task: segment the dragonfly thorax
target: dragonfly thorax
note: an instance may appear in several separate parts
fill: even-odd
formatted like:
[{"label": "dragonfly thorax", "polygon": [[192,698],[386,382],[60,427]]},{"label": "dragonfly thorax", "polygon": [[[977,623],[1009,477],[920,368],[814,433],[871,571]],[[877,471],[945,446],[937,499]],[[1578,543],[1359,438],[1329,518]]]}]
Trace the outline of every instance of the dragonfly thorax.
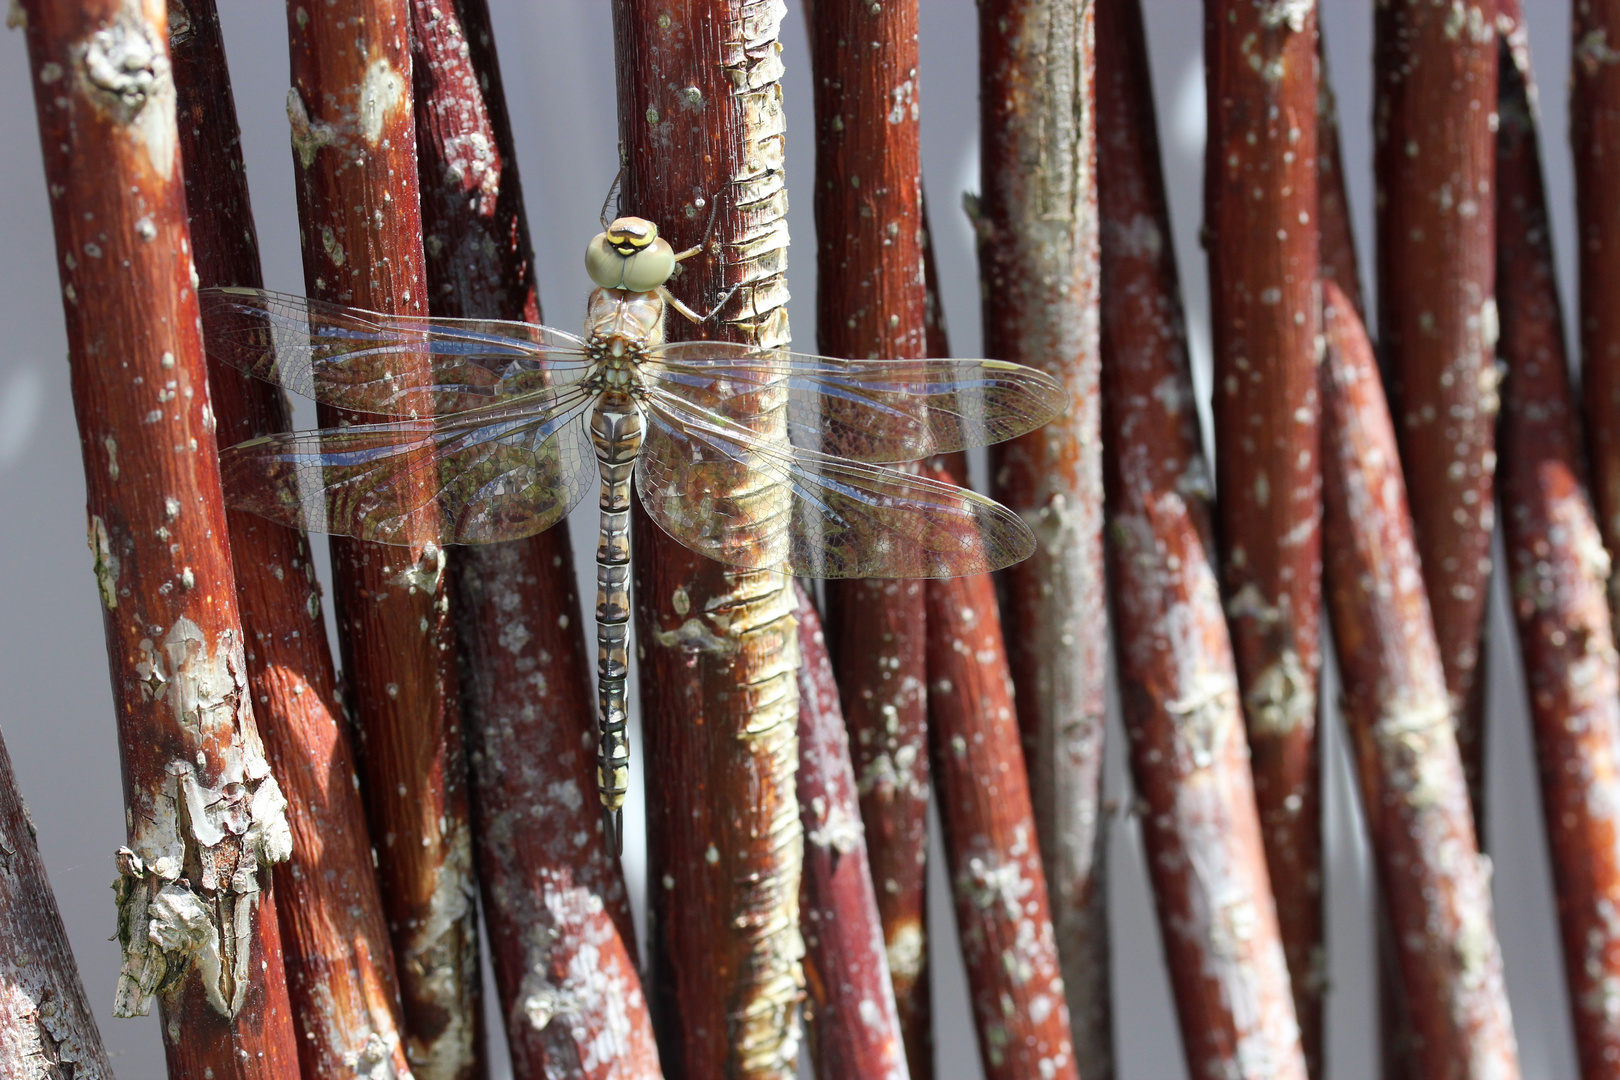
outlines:
[{"label": "dragonfly thorax", "polygon": [[662,344],[665,301],[655,292],[633,292],[617,289],[598,288],[590,296],[586,322],[586,350],[605,386],[623,389],[635,385],[637,369],[650,349]]}]

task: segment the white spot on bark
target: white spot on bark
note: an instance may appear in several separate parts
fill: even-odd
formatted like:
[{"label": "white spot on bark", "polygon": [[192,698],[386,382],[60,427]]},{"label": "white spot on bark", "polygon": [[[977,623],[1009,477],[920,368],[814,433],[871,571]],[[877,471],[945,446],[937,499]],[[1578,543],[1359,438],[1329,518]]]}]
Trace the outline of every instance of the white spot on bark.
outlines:
[{"label": "white spot on bark", "polygon": [[104,606],[109,610],[117,608],[117,584],[119,572],[119,560],[111,548],[109,537],[104,521],[98,516],[92,515],[89,522],[88,544],[94,560],[94,569]]},{"label": "white spot on bark", "polygon": [[138,0],[124,0],[111,22],[73,50],[83,78],[85,96],[144,144],[151,167],[165,181],[172,177],[178,154],[175,92],[167,52],[155,29],[150,25]]},{"label": "white spot on bark", "polygon": [[385,57],[378,57],[368,67],[362,84],[359,107],[360,131],[366,143],[373,147],[378,145],[390,113],[398,111],[405,102],[405,81]]}]

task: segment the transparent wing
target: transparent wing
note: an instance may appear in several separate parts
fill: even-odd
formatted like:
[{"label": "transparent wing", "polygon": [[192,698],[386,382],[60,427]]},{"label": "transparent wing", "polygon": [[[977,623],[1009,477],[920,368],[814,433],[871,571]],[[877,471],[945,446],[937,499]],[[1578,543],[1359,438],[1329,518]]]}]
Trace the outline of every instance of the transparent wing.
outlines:
[{"label": "transparent wing", "polygon": [[652,351],[653,362],[643,366],[644,376],[670,392],[734,420],[753,408],[751,396],[769,388],[785,386],[788,404],[788,434],[793,445],[833,456],[873,462],[899,462],[999,442],[1040,427],[1065,411],[1069,399],[1062,385],[1044,373],[1016,364],[988,359],[846,360],[778,350],[760,351],[741,344],[704,341],[669,344]]},{"label": "transparent wing", "polygon": [[[444,414],[485,406],[501,398],[578,380],[589,369],[578,338],[555,329],[518,322],[391,316],[263,290],[231,288],[199,291],[207,352],[217,360],[300,395],[344,409],[386,415]],[[428,372],[419,373],[425,359]]]},{"label": "transparent wing", "polygon": [[1033,552],[1035,540],[1027,526],[1013,512],[972,491],[901,472],[764,440],[743,426],[664,390],[654,389],[646,396],[647,437],[637,464],[637,486],[644,508],[665,531],[694,551],[730,565],[752,568],[787,566],[789,572],[810,577],[946,577],[993,571],[1022,560]]},{"label": "transparent wing", "polygon": [[505,405],[432,420],[410,420],[272,435],[236,445],[221,451],[222,478],[229,504],[294,527],[390,544],[486,543],[517,539],[540,532],[561,520],[596,482],[598,472],[581,417],[593,395],[580,386],[547,389]]}]

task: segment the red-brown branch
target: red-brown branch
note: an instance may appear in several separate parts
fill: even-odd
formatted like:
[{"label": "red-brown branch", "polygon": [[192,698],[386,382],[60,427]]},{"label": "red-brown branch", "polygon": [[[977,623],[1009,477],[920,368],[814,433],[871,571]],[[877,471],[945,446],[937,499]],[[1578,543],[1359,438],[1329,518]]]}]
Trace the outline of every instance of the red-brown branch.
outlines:
[{"label": "red-brown branch", "polygon": [[805,836],[804,874],[801,897],[801,918],[806,947],[805,967],[808,995],[805,1012],[816,1075],[824,1080],[906,1080],[909,1074],[900,1018],[890,980],[887,946],[861,821],[856,778],[840,702],[840,695],[818,615],[802,588],[797,593],[798,642],[802,660],[798,672],[800,761],[796,789]]},{"label": "red-brown branch", "polygon": [[[340,702],[307,539],[296,531],[239,510],[226,512],[247,649],[249,681],[271,765],[284,787],[293,839],[293,858],[275,869],[289,988],[298,1030],[300,1063],[307,1076],[333,1075],[356,1062],[390,1061],[396,1072],[406,1069],[399,993],[361,796],[354,786],[355,762]],[[219,21],[213,0],[171,0],[169,20],[193,254],[200,287],[262,286],[258,248]],[[210,395],[222,447],[292,427],[283,395],[221,362],[209,362]]]},{"label": "red-brown branch", "polygon": [[1494,298],[1493,121],[1497,82],[1494,0],[1468,4],[1462,22],[1425,0],[1394,0],[1375,9],[1375,164],[1377,176],[1379,321],[1381,346],[1392,381],[1391,404],[1412,502],[1414,528],[1476,819],[1476,832],[1481,831],[1483,682],[1478,676],[1483,641],[1494,514],[1492,488],[1497,375],[1491,351],[1498,322]]},{"label": "red-brown branch", "polygon": [[1378,868],[1401,1009],[1401,1029],[1411,1036],[1398,1060],[1410,1075],[1439,1080],[1476,1080],[1517,1077],[1518,1063],[1491,906],[1489,870],[1478,854],[1466,784],[1446,696],[1444,676],[1418,563],[1394,433],[1372,350],[1352,302],[1332,282],[1323,283],[1327,348],[1321,374],[1323,409],[1324,541],[1328,603],[1343,686],[1342,710],[1351,733],[1368,827]]},{"label": "red-brown branch", "polygon": [[1102,385],[1111,595],[1118,643],[1121,693],[1135,789],[1145,809],[1141,819],[1189,1076],[1201,1079],[1305,1080],[1306,1069],[1266,862],[1230,641],[1214,567],[1207,467],[1202,455],[1153,104],[1146,43],[1139,0],[1098,0],[1098,38],[1114,45],[1098,53],[1098,128],[1102,277]]},{"label": "red-brown branch", "polygon": [[987,355],[1043,369],[1063,382],[1071,399],[1070,412],[1041,430],[991,449],[991,494],[1032,523],[1040,543],[1034,557],[1007,571],[1007,641],[1045,868],[1080,1070],[1090,1080],[1113,1076],[1101,776],[1108,638],[1102,542],[1103,502],[1098,382],[1098,240],[1095,163],[1094,6],[1058,0],[988,0],[980,5],[982,194],[976,210]]},{"label": "red-brown branch", "polygon": [[1499,26],[1505,27],[1501,59],[1496,181],[1498,288],[1502,334],[1497,352],[1507,369],[1500,431],[1501,491],[1505,546],[1542,786],[1542,798],[1564,947],[1564,966],[1582,1076],[1587,1080],[1613,1075],[1620,1052],[1620,1019],[1607,1004],[1620,977],[1620,933],[1606,913],[1620,903],[1620,667],[1606,595],[1610,566],[1584,486],[1577,407],[1571,391],[1533,107],[1528,42],[1518,0],[1501,0]]},{"label": "red-brown branch", "polygon": [[[924,355],[926,306],[922,243],[917,0],[901,0],[875,7],[865,0],[819,0],[808,8],[816,121],[817,345],[824,355],[858,358],[919,358]],[[906,1046],[906,1057],[915,1080],[933,1076],[930,990],[927,973],[926,900],[929,782],[926,722],[924,589],[916,580],[846,580],[827,583],[827,632],[860,788],[861,813]]]},{"label": "red-brown branch", "polygon": [[164,4],[95,0],[69,5],[32,0],[14,11],[25,23],[66,318],[71,382],[87,482],[90,543],[103,610],[124,779],[129,844],[118,852],[118,935],[124,955],[114,1013],[138,1016],[159,996],[170,1076],[184,1080],[297,1077],[298,1060],[268,866],[287,858],[291,845],[282,795],[264,755],[254,718],[230,556],[191,261]]},{"label": "red-brown branch", "polygon": [[[484,1075],[477,930],[468,807],[444,553],[436,547],[385,546],[335,537],[331,542],[340,641],[349,696],[359,735],[360,763],[403,999],[408,1059],[418,1080],[463,1080]],[[418,193],[408,0],[340,0],[314,5],[288,2],[293,88],[288,97],[306,284],[313,297],[391,314],[426,314],[428,294]],[[364,421],[364,417],[321,406],[322,424]],[[423,493],[421,514],[434,513],[432,499]]]},{"label": "red-brown branch", "polygon": [[[688,551],[638,511],[634,531],[636,624],[648,791],[655,1018],[664,1069],[675,1080],[791,1078],[798,1045],[795,1011],[801,993],[799,901],[802,836],[795,790],[798,658],[791,579],[781,572],[732,570]],[[677,248],[698,243],[709,200],[719,198],[714,247],[687,262],[674,291],[695,307],[707,309],[733,283],[749,283],[714,320],[697,329],[671,319],[671,333],[775,346],[788,342],[785,280],[786,212],[778,32],[781,8],[774,0],[615,0],[620,137],[627,154],[624,209],[659,222]],[[768,438],[785,438],[785,418],[779,402],[764,405],[752,429]]]},{"label": "red-brown branch", "polygon": [[[451,558],[479,873],[496,980],[515,1076],[628,1080],[659,1076],[656,1044],[638,975],[628,898],[617,863],[606,851],[595,797],[594,703],[568,530],[562,525],[520,542],[456,549]],[[512,138],[486,0],[411,0],[418,159],[431,311],[435,316],[539,321],[539,304]]]},{"label": "red-brown branch", "polygon": [[78,971],[36,841],[33,824],[24,806],[5,744],[0,739],[0,1075],[19,1078],[112,1080],[113,1073]]},{"label": "red-brown branch", "polygon": [[[1574,57],[1572,66],[1571,135],[1577,196],[1582,388],[1592,491],[1604,544],[1612,559],[1620,555],[1620,202],[1612,196],[1620,186],[1620,0],[1586,0],[1573,6]],[[1612,619],[1620,619],[1620,590],[1611,569],[1609,592]]]},{"label": "red-brown branch", "polygon": [[[1003,642],[994,586],[988,574],[927,582],[929,735],[953,897],[983,1069],[987,1080],[1077,1080],[1082,1075],[1074,1047],[1046,885],[1035,834],[1035,821],[1013,702],[1013,685]],[[948,474],[931,470],[936,479],[949,480]]]},{"label": "red-brown branch", "polygon": [[1219,537],[1223,554],[1222,582],[1252,754],[1256,795],[1305,1054],[1312,1075],[1320,1075],[1324,976],[1321,883],[1320,762],[1316,728],[1320,595],[1320,485],[1316,375],[1318,235],[1310,225],[1317,206],[1316,25],[1313,5],[1258,4],[1250,0],[1207,0],[1205,9],[1208,122],[1205,193],[1213,331]]}]

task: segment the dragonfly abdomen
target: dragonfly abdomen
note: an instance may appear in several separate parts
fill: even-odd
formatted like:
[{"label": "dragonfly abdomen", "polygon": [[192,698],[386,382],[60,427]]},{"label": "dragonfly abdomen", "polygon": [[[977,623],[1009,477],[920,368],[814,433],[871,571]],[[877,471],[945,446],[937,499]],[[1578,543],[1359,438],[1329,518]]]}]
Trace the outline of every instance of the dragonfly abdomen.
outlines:
[{"label": "dragonfly abdomen", "polygon": [[599,543],[597,553],[598,586],[596,612],[598,635],[598,782],[608,849],[615,854],[622,852],[622,810],[627,790],[629,758],[627,715],[628,644],[630,609],[630,545],[629,518],[633,469],[643,441],[644,421],[638,405],[624,393],[606,392],[599,398],[591,418],[591,438],[598,461],[601,481]]}]

